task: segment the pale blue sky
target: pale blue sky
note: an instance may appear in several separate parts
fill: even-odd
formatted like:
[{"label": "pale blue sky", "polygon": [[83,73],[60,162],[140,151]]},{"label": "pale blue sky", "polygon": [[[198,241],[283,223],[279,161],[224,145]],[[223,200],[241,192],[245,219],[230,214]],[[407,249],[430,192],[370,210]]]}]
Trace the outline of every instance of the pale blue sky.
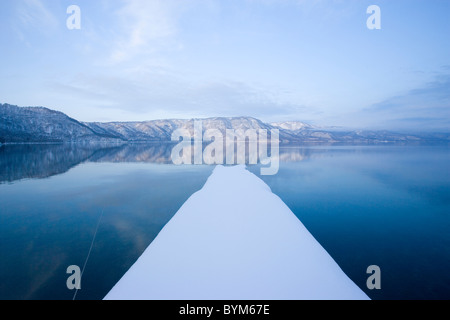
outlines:
[{"label": "pale blue sky", "polygon": [[[357,128],[436,130],[448,130],[450,126],[450,1],[444,0],[151,0],[1,0],[0,5],[0,39],[1,43],[0,102],[28,106],[43,106],[62,111],[81,121],[121,121],[220,116],[253,116],[265,121],[300,120],[320,125],[338,125]],[[67,30],[67,6],[77,4],[81,10],[81,30]],[[381,30],[369,30],[366,26],[368,6],[373,4],[381,8]]]}]

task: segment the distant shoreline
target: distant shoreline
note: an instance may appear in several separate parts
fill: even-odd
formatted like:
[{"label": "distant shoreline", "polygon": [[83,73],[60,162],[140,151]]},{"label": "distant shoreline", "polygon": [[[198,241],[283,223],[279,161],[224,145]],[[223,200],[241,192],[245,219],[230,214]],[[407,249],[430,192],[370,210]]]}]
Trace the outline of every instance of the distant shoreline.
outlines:
[{"label": "distant shoreline", "polygon": [[239,136],[250,138],[247,132],[270,132],[274,130],[279,132],[279,141],[281,145],[352,145],[423,144],[450,143],[450,132],[444,132],[399,132],[388,130],[346,129],[341,127],[339,130],[315,126],[299,121],[291,121],[267,123],[253,117],[221,117],[200,119],[170,120],[158,120],[143,122],[84,123],[72,118],[61,112],[45,108],[35,107],[22,107],[5,104],[0,104],[0,140],[4,144],[52,144],[69,143],[76,144],[87,143],[114,144],[141,144],[172,143],[171,136],[179,129],[191,133],[194,129],[195,121],[202,123],[202,133],[214,130],[221,133],[224,138],[228,130],[239,131],[244,134]]},{"label": "distant shoreline", "polygon": [[[346,142],[280,142],[280,147],[299,147],[303,146],[307,147],[316,146],[390,146],[450,146],[450,141],[432,140],[426,140],[424,141],[387,141],[365,142],[350,143]],[[85,145],[94,146],[98,145],[109,146],[136,145],[176,145],[177,141],[129,141],[117,142],[107,141],[103,142],[99,141],[72,141],[50,142],[43,141],[41,142],[10,142],[0,143],[0,147],[5,146],[34,145],[34,146],[43,145]],[[202,144],[207,147],[211,142],[206,142]]]}]

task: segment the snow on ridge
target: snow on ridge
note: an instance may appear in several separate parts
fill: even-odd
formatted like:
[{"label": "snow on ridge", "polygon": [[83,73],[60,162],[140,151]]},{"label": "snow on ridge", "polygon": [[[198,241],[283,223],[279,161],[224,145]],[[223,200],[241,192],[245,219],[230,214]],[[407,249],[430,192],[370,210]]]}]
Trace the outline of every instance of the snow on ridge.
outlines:
[{"label": "snow on ridge", "polygon": [[228,167],[218,166],[200,191],[191,196],[131,268],[108,294],[104,300],[289,300],[368,299],[367,295],[351,281],[280,198],[274,194],[264,182],[241,166]]}]

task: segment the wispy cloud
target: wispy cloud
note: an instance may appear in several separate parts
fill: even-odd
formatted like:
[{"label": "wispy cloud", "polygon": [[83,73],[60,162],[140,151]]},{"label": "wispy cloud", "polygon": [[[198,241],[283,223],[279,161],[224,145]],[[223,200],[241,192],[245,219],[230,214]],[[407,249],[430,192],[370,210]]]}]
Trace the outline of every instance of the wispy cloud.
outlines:
[{"label": "wispy cloud", "polygon": [[173,36],[176,31],[176,21],[173,15],[175,1],[155,0],[124,0],[123,5],[116,13],[120,27],[123,32],[119,34],[115,42],[113,43],[114,47],[111,53],[110,59],[112,63],[116,63],[126,61],[131,59],[137,55],[145,53],[152,53],[164,44],[164,40]]},{"label": "wispy cloud", "polygon": [[33,47],[32,43],[37,39],[36,32],[41,36],[47,37],[54,33],[60,25],[59,21],[45,2],[41,0],[22,0],[18,1],[14,1],[13,14],[14,19],[11,20],[10,27],[14,34],[20,42],[29,48]]},{"label": "wispy cloud", "polygon": [[23,26],[36,28],[36,27],[44,29],[45,28],[53,28],[57,27],[59,23],[58,20],[48,7],[40,0],[22,0],[17,3],[18,20],[20,21]]},{"label": "wispy cloud", "polygon": [[[127,76],[94,76],[87,74],[80,75],[66,83],[55,83],[51,85],[52,90],[64,96],[70,95],[75,102],[79,105],[89,106],[93,109],[107,109],[110,117],[107,121],[118,121],[117,114],[123,115],[127,113],[127,120],[146,120],[163,116],[165,118],[183,118],[221,116],[253,116],[269,121],[281,119],[290,119],[301,114],[307,117],[317,114],[318,110],[309,108],[293,100],[289,101],[283,98],[283,92],[279,92],[276,88],[268,88],[237,81],[227,80],[210,80],[193,82],[173,75],[150,73],[132,80]],[[86,118],[82,120],[91,120]]]},{"label": "wispy cloud", "polygon": [[383,124],[403,129],[432,130],[443,130],[448,131],[450,128],[450,74],[447,67],[442,68],[442,73],[436,76],[434,80],[421,87],[411,90],[403,94],[392,97],[375,104],[364,110],[365,114],[376,119],[382,119]]}]

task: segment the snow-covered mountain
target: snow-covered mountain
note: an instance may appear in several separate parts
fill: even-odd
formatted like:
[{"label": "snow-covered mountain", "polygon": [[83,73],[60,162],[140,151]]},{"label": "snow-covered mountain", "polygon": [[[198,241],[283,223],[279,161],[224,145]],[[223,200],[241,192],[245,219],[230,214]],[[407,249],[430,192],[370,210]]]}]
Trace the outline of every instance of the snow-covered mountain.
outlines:
[{"label": "snow-covered mountain", "polygon": [[277,128],[294,132],[296,132],[315,129],[315,127],[309,124],[303,122],[297,121],[288,121],[284,122],[277,122],[271,123],[271,126]]},{"label": "snow-covered mountain", "polygon": [[101,133],[97,133],[84,124],[75,120],[60,112],[41,107],[20,107],[7,104],[0,104],[0,143],[24,143],[47,142],[68,142],[75,141],[79,142],[84,141],[88,142],[95,141],[108,141],[117,140],[117,137],[110,135]]},{"label": "snow-covered mountain", "polygon": [[[0,143],[61,142],[119,142],[124,143],[131,142],[163,142],[170,141],[173,132],[177,129],[186,129],[193,133],[194,127],[194,119],[188,120],[158,120],[138,122],[83,123],[71,118],[60,112],[40,107],[21,107],[4,104],[0,104]],[[202,121],[203,131],[211,129],[218,129],[225,135],[226,129],[243,130],[253,129],[278,130],[281,142],[286,143],[356,143],[367,144],[393,142],[450,141],[450,134],[429,134],[425,135],[409,134],[403,134],[387,131],[329,130],[317,127],[298,121],[293,121],[270,123],[265,123],[260,120],[250,117],[235,117],[231,118],[217,117],[218,118],[197,119]]]},{"label": "snow-covered mountain", "polygon": [[153,141],[170,141],[173,132],[178,129],[187,129],[193,136],[194,126],[194,120],[202,120],[203,132],[210,129],[217,129],[224,133],[228,129],[242,130],[255,129],[263,129],[270,130],[274,127],[259,120],[249,117],[237,117],[233,118],[214,118],[202,119],[180,120],[158,120],[142,122],[122,122],[100,123],[83,123],[97,133],[117,136],[126,141],[132,142]]}]

